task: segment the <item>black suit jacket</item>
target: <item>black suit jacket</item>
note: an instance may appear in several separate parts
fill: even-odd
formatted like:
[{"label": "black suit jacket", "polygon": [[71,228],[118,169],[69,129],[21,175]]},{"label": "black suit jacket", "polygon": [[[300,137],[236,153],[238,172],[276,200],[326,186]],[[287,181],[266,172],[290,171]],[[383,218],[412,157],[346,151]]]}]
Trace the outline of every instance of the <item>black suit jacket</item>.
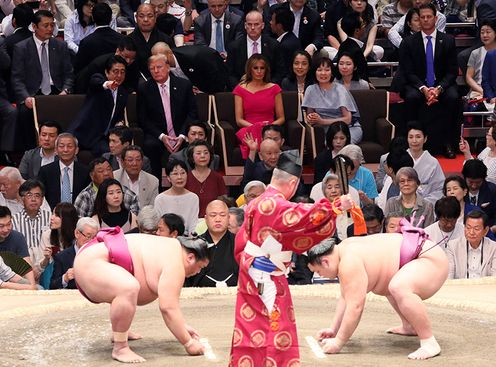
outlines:
[{"label": "black suit jacket", "polygon": [[[75,93],[86,94],[88,90],[90,80],[92,76],[97,73],[104,75],[105,73],[105,67],[108,59],[114,56],[114,52],[106,54],[97,57],[79,72],[76,78],[75,89]],[[139,74],[138,66],[136,62],[131,63],[133,64],[126,66],[126,76],[123,85],[130,93],[136,91],[138,86]]]},{"label": "black suit jacket", "polygon": [[[53,257],[54,263],[54,267],[50,283],[50,289],[62,289],[62,277],[69,269],[73,267],[74,259],[76,255],[75,249],[74,245],[58,253]],[[76,284],[74,279],[69,281],[66,289],[77,289]]]},{"label": "black suit jacket", "polygon": [[[141,84],[138,89],[137,105],[138,115],[138,120],[145,134],[157,139],[160,135],[168,130],[158,84],[152,78],[146,82]],[[196,102],[193,95],[191,83],[185,79],[176,77],[170,73],[170,101],[173,124],[176,135],[182,134],[186,135],[185,129],[188,121],[196,120],[198,118]]]},{"label": "black suit jacket", "polygon": [[125,17],[133,26],[136,24],[134,16],[134,14],[137,10],[137,9],[142,2],[141,0],[119,0],[119,4],[121,15]]},{"label": "black suit jacket", "polygon": [[[226,11],[224,17],[223,37],[225,50],[227,51],[230,43],[237,39],[242,37],[244,32],[242,19],[239,15]],[[194,25],[194,39],[195,45],[209,46],[211,41],[212,33],[212,14],[208,11],[195,18]]]},{"label": "black suit jacket", "polygon": [[74,69],[76,73],[94,60],[97,56],[115,52],[120,42],[124,37],[123,35],[115,31],[109,27],[97,28],[92,34],[91,34],[81,40],[75,60]]},{"label": "black suit jacket", "polygon": [[[36,95],[40,89],[42,78],[42,73],[40,60],[34,39],[31,37],[16,44],[14,47],[11,72],[11,84],[15,94],[15,97],[18,103],[23,102],[27,97]],[[73,70],[69,52],[66,43],[52,37],[48,42],[48,49],[50,76],[55,87],[60,91],[65,89],[72,90],[74,82]]]},{"label": "black suit jacket", "polygon": [[33,33],[27,28],[18,28],[13,34],[5,38],[5,42],[7,49],[7,51],[12,58],[13,53],[14,45],[21,41],[33,36]]},{"label": "black suit jacket", "polygon": [[[314,44],[319,51],[323,46],[323,33],[321,25],[321,19],[320,14],[316,11],[305,5],[301,16],[299,28],[299,33],[298,37],[300,41],[303,48],[305,48],[310,44]],[[289,0],[288,2],[280,4],[273,5],[271,8],[272,12],[276,7],[284,7],[290,9],[290,5]]]},{"label": "black suit jacket", "polygon": [[140,30],[136,27],[134,31],[129,35],[135,43],[137,51],[135,63],[136,63],[140,72],[148,79],[150,78],[150,73],[148,69],[148,59],[151,55],[151,48],[158,42],[164,42],[168,44],[170,48],[176,47],[171,37],[161,32],[155,28],[151,33],[147,42]]},{"label": "black suit jacket", "polygon": [[288,31],[283,37],[280,42],[281,50],[283,58],[286,63],[287,73],[292,69],[291,61],[296,51],[302,49],[300,40],[296,37],[292,31]]},{"label": "black suit jacket", "polygon": [[[68,131],[75,135],[79,141],[80,149],[84,149],[91,150],[93,145],[98,141],[106,138],[106,134],[110,128],[114,127],[117,122],[124,121],[124,110],[127,103],[128,93],[125,87],[120,86],[117,90],[115,109],[111,90],[103,88],[103,83],[107,80],[102,74],[94,74],[91,79],[87,95],[84,103],[77,116],[71,124]],[[114,109],[114,115],[111,114]]]},{"label": "black suit jacket", "polygon": [[[425,50],[421,31],[414,34],[403,39],[399,49],[400,59],[400,63],[407,85],[416,89],[420,88],[421,86],[425,85],[426,73],[426,67]],[[437,31],[434,54],[435,86],[441,85],[445,90],[451,86],[455,85],[458,72],[457,57],[454,38],[441,32]]]},{"label": "black suit jacket", "polygon": [[[230,87],[232,89],[238,84],[240,79],[245,73],[245,66],[248,59],[247,46],[247,36],[245,36],[231,43],[227,59],[227,66],[229,71]],[[286,65],[283,58],[281,47],[276,40],[266,35],[262,34],[261,43],[261,53],[269,60],[271,71],[271,76],[272,82],[279,84],[286,75],[287,71]]]},{"label": "black suit jacket", "polygon": [[225,91],[228,81],[228,75],[227,68],[223,59],[217,51],[207,46],[192,45],[194,46],[183,46],[172,50],[175,56],[183,73],[187,76],[193,85],[199,88],[202,92],[210,94]]},{"label": "black suit jacket", "polygon": [[[60,202],[61,192],[61,184],[60,179],[61,173],[58,159],[53,162],[40,168],[38,179],[45,185],[45,197],[47,201],[52,209]],[[73,183],[72,192],[72,200],[73,202],[81,191],[90,183],[89,170],[86,166],[76,161],[74,163]]]},{"label": "black suit jacket", "polygon": [[[0,98],[6,99],[0,103],[7,103],[8,96],[7,93],[7,87],[6,76],[10,69],[11,59],[7,51],[4,39],[0,38]],[[0,134],[1,130],[2,125],[0,125]]]}]

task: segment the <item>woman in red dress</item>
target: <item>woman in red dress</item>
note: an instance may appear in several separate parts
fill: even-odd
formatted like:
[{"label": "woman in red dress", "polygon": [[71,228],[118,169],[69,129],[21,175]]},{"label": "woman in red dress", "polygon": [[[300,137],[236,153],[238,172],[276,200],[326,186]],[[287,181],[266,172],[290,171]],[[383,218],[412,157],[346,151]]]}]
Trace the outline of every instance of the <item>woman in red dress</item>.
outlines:
[{"label": "woman in red dress", "polygon": [[247,60],[246,67],[246,72],[240,83],[233,91],[235,102],[235,114],[236,122],[240,129],[236,134],[241,143],[241,151],[243,159],[247,159],[249,152],[249,148],[244,142],[245,133],[251,133],[254,139],[259,143],[261,142],[261,131],[264,126],[269,124],[282,125],[285,121],[281,91],[279,85],[270,82],[270,65],[266,58],[260,54],[254,54]]}]

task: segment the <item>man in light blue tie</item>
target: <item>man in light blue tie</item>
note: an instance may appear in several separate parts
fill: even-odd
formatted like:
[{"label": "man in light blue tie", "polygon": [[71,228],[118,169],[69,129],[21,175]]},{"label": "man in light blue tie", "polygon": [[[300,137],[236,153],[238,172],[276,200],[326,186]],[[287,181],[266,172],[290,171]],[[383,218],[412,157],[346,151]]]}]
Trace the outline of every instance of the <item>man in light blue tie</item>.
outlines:
[{"label": "man in light blue tie", "polygon": [[55,148],[58,158],[53,162],[40,168],[38,179],[43,183],[46,189],[45,197],[52,209],[60,202],[68,202],[72,203],[77,196],[90,182],[89,171],[87,167],[76,161],[76,156],[79,149],[77,140],[71,133],[63,133],[58,136],[55,144]]},{"label": "man in light blue tie", "polygon": [[429,136],[434,138],[427,142],[429,151],[434,154],[444,153],[447,158],[456,158],[453,149],[459,139],[458,132],[459,111],[457,104],[459,98],[457,89],[456,80],[458,69],[456,58],[456,46],[453,38],[437,30],[435,26],[437,18],[435,6],[430,2],[419,7],[421,31],[403,39],[400,48],[400,63],[406,82],[401,93],[405,101],[405,109],[406,121],[417,120],[424,124]]},{"label": "man in light blue tie", "polygon": [[208,11],[203,12],[194,22],[195,36],[195,45],[203,45],[208,46],[216,50],[225,58],[227,54],[228,45],[233,41],[239,38],[243,35],[242,18],[238,15],[227,10],[227,3],[223,0],[208,0]]}]

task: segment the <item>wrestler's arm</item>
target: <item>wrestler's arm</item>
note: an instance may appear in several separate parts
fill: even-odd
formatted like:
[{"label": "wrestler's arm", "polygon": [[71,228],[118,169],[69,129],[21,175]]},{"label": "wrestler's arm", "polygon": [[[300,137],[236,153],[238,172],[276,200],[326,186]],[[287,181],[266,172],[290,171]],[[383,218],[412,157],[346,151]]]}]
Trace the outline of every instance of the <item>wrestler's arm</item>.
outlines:
[{"label": "wrestler's arm", "polygon": [[159,281],[158,287],[159,305],[162,316],[166,325],[179,342],[184,346],[190,355],[202,354],[204,349],[202,345],[199,341],[192,338],[189,332],[180,307],[179,298],[184,281],[185,273],[182,263],[182,259],[175,261],[169,261],[162,271]]},{"label": "wrestler's arm", "polygon": [[367,293],[368,277],[363,263],[361,259],[351,254],[345,258],[341,259],[339,272],[338,276],[340,281],[342,298],[345,304],[341,324],[338,330],[335,338],[326,340],[323,346],[324,353],[338,353],[344,345],[350,338],[358,325],[364,308]]},{"label": "wrestler's arm", "polygon": [[324,329],[319,330],[318,335],[318,340],[322,340],[326,338],[331,338],[335,337],[340,327],[346,307],[346,303],[343,297],[341,296],[338,301],[336,308],[335,314],[330,328]]}]

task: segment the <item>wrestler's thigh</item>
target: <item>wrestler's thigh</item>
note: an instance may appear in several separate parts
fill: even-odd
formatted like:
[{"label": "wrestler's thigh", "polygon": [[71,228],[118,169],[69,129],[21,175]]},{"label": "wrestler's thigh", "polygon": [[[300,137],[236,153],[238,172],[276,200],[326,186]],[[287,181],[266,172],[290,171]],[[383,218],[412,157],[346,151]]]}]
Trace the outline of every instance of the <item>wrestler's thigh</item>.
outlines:
[{"label": "wrestler's thigh", "polygon": [[119,266],[100,259],[97,259],[91,262],[91,267],[84,269],[80,269],[76,274],[76,281],[78,285],[93,302],[101,303],[103,302],[110,303],[118,295],[122,295],[128,293],[139,293],[140,285],[136,278],[126,270]]},{"label": "wrestler's thigh", "polygon": [[446,272],[442,263],[431,258],[418,258],[406,264],[394,275],[389,284],[389,289],[401,290],[406,292],[410,292],[418,295],[421,299],[425,299],[429,298],[439,290],[445,281],[447,276],[447,267]]}]

